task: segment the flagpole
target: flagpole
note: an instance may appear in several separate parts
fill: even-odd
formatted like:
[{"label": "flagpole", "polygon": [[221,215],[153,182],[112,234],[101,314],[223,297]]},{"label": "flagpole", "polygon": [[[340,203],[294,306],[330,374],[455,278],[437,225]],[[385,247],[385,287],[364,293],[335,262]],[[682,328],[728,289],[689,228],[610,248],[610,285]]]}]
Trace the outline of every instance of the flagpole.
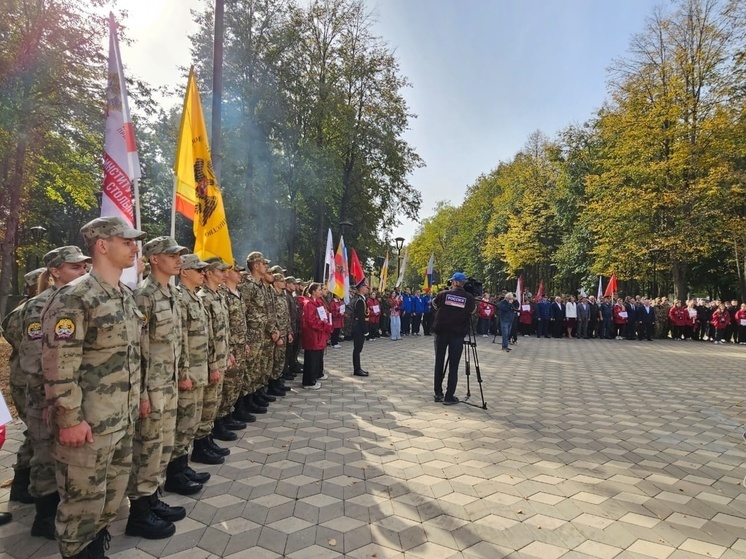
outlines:
[{"label": "flagpole", "polygon": [[174,174],[174,185],[172,199],[171,217],[170,232],[170,236],[175,239],[175,226],[176,204],[177,192],[178,180],[178,176]]}]

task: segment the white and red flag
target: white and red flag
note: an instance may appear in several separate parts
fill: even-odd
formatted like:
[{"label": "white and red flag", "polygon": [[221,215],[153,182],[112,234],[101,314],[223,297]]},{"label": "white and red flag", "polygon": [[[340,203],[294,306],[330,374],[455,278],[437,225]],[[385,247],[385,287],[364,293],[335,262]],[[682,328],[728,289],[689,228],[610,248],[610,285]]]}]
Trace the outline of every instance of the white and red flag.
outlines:
[{"label": "white and red flag", "polygon": [[[139,209],[137,205],[137,181],[141,175],[134,130],[129,112],[126,89],[117,35],[117,25],[111,12],[109,18],[110,39],[109,43],[108,82],[106,96],[106,123],[104,153],[104,181],[102,189],[101,216],[117,216],[122,218],[135,228],[140,228]],[[138,282],[137,265],[122,272],[121,281],[133,288]],[[135,194],[133,199],[133,186]]]}]

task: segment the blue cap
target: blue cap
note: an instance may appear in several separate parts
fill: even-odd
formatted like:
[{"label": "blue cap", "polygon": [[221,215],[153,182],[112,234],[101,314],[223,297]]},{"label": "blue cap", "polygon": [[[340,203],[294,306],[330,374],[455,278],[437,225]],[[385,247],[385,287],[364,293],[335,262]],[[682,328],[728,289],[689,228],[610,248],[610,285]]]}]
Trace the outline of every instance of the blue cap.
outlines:
[{"label": "blue cap", "polygon": [[468,280],[465,274],[461,272],[457,272],[453,274],[453,275],[450,279],[450,281],[455,281],[459,282],[464,283]]}]

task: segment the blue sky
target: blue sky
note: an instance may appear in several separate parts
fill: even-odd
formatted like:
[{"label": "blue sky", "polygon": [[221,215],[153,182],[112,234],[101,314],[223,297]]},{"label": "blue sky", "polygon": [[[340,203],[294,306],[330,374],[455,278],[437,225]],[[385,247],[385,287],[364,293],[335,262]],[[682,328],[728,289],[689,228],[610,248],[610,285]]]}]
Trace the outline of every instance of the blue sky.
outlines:
[{"label": "blue sky", "polygon": [[[567,125],[586,121],[607,97],[607,69],[614,58],[624,57],[633,34],[641,32],[657,1],[647,0],[367,0],[376,20],[374,30],[395,50],[403,74],[413,85],[403,92],[413,113],[417,114],[406,137],[428,166],[415,172],[410,182],[424,194],[420,218],[428,217],[439,199],[461,204],[467,187],[502,162],[510,159],[523,147],[532,131],[540,130],[551,137]],[[125,0],[120,4],[129,9],[128,35],[136,40],[132,46],[122,45],[122,55],[127,68],[153,85],[172,85],[182,79],[177,67],[189,65],[189,34],[196,30],[188,9],[201,7],[203,0]],[[393,232],[411,240],[418,224],[409,221]]]}]

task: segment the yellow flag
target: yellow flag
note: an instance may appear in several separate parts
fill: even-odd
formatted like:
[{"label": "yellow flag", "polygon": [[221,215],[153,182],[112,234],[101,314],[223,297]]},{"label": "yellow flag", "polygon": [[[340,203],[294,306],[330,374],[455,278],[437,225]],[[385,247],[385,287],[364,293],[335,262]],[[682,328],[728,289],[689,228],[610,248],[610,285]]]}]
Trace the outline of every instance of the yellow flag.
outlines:
[{"label": "yellow flag", "polygon": [[211,257],[217,256],[230,265],[234,263],[222,195],[213,170],[206,126],[193,67],[190,71],[181,122],[174,168],[175,176],[175,197],[176,211],[193,221],[193,230],[195,237],[194,253],[204,260]]}]

